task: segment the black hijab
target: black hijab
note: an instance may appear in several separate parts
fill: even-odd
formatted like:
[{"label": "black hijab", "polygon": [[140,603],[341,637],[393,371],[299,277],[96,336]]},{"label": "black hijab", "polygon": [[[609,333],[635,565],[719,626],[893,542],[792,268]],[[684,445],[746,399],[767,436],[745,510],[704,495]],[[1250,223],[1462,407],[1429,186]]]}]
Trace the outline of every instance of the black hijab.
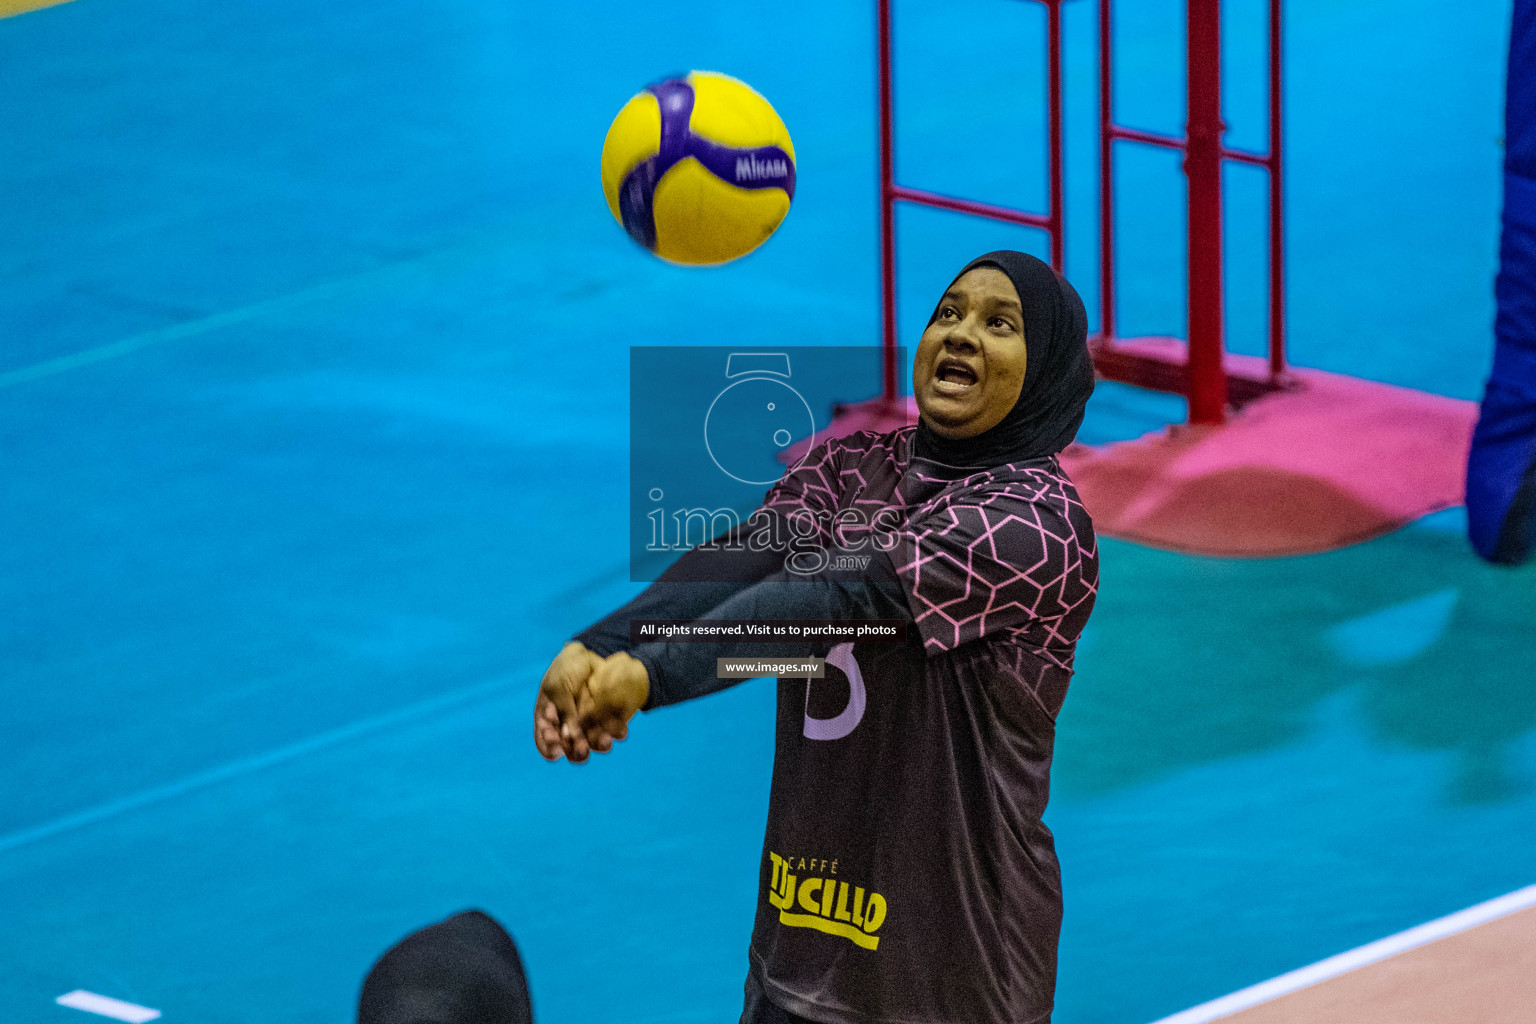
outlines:
[{"label": "black hijab", "polygon": [[520,957],[512,938],[496,921],[480,911],[467,911],[409,935],[382,956],[366,977],[359,1000],[357,1024],[532,1024],[531,1001]]},{"label": "black hijab", "polygon": [[[961,439],[944,438],[920,420],[914,438],[914,455],[952,466],[985,468],[1048,457],[1061,451],[1075,438],[1096,380],[1087,343],[1087,319],[1083,303],[1074,288],[1042,261],[1021,252],[1000,249],[974,259],[956,275],[955,280],[977,267],[988,266],[1001,270],[1012,281],[1022,305],[1027,356],[1025,378],[1017,401],[1002,421],[977,436]],[[939,314],[937,306],[929,324]]]}]

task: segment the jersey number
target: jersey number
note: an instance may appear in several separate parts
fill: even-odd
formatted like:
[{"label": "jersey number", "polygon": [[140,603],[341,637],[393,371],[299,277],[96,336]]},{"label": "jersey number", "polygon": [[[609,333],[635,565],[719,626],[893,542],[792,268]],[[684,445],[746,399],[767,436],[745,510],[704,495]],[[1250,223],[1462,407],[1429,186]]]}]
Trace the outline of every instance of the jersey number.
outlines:
[{"label": "jersey number", "polygon": [[814,681],[808,680],[803,731],[804,736],[813,740],[829,741],[844,738],[853,732],[863,717],[866,706],[866,691],[859,666],[853,655],[853,644],[843,643],[835,646],[827,653],[826,662],[842,671],[849,681],[849,701],[844,710],[832,718],[814,718],[809,713],[810,688]]}]

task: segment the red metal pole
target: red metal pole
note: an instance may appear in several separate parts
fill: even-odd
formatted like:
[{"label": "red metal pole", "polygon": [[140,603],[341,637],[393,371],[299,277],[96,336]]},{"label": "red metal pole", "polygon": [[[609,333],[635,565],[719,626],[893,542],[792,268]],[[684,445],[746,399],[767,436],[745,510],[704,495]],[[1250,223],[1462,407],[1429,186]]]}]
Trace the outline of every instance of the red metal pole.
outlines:
[{"label": "red metal pole", "polygon": [[893,107],[891,63],[891,24],[889,0],[877,0],[877,13],[879,101],[880,223],[882,317],[882,397],[889,411],[894,409],[897,397],[894,224]]},{"label": "red metal pole", "polygon": [[1112,343],[1115,336],[1114,270],[1113,232],[1114,228],[1113,173],[1112,157],[1114,144],[1112,103],[1111,22],[1111,0],[1099,0],[1099,108],[1100,130],[1100,257],[1101,295],[1100,338],[1107,343]]},{"label": "red metal pole", "polygon": [[1221,192],[1222,154],[1220,0],[1188,0],[1187,27],[1187,146],[1184,164],[1188,183],[1188,399],[1191,424],[1218,424],[1224,421],[1227,398],[1227,384],[1223,361],[1222,202]]},{"label": "red metal pole", "polygon": [[1270,34],[1269,57],[1270,98],[1269,111],[1269,239],[1270,243],[1269,350],[1271,379],[1278,379],[1286,368],[1284,279],[1282,122],[1282,0],[1270,0]]},{"label": "red metal pole", "polygon": [[894,184],[890,190],[893,200],[908,202],[958,212],[1050,231],[1052,223],[1050,216],[1032,213],[972,200],[961,199]]},{"label": "red metal pole", "polygon": [[1064,273],[1063,184],[1063,108],[1061,42],[1061,0],[1046,0],[1048,13],[1049,134],[1049,165],[1051,264],[1058,274]]}]

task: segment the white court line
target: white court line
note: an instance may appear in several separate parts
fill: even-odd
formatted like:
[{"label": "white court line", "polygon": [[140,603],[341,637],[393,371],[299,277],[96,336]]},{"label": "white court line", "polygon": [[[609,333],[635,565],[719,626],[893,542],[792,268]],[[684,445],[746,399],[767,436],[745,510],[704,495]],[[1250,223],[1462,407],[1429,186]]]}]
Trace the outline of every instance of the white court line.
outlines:
[{"label": "white court line", "polygon": [[206,334],[253,319],[290,312],[311,303],[349,296],[364,289],[462,258],[474,258],[506,245],[506,240],[498,234],[360,271],[245,306],[149,330],[115,341],[0,373],[0,389],[58,374],[111,359],[159,344]]},{"label": "white court line", "polygon": [[344,295],[348,291],[399,271],[399,265],[391,265],[336,280],[232,310],[149,330],[112,342],[0,373],[0,388],[46,377],[103,361],[159,344],[212,332],[231,325],[265,316],[291,311],[311,302]]},{"label": "white court line", "polygon": [[1536,905],[1536,884],[1526,887],[1282,975],[1158,1020],[1153,1024],[1206,1024],[1404,952]]},{"label": "white court line", "polygon": [[515,693],[510,682],[539,669],[539,662],[504,675],[373,717],[364,719],[258,755],[222,765],[194,775],[7,835],[0,835],[1,853],[177,797],[305,755],[407,723],[415,724],[419,719],[491,696],[503,696]]},{"label": "white court line", "polygon": [[85,1011],[127,1022],[131,1024],[145,1024],[162,1016],[161,1011],[104,996],[83,990],[76,990],[57,997],[55,1001],[60,1005]]}]

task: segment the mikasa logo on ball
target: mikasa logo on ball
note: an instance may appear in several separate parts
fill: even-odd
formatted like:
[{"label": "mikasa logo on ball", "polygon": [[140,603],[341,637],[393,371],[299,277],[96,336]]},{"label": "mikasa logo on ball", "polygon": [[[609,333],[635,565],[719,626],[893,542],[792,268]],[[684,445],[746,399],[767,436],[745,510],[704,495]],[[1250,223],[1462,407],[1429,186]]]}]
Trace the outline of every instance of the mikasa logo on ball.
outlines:
[{"label": "mikasa logo on ball", "polygon": [[788,171],[787,161],[780,159],[759,160],[754,154],[737,158],[735,166],[735,177],[737,181],[748,180],[758,180],[764,178],[784,177]]}]

